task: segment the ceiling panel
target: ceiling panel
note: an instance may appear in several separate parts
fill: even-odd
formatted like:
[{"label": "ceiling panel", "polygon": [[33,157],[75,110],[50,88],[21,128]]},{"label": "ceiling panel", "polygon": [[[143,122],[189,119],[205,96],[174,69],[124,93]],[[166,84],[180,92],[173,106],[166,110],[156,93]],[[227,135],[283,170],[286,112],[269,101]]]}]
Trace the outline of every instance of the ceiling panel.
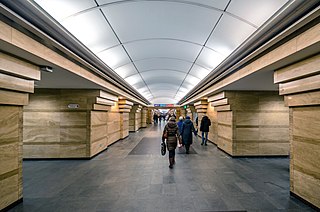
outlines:
[{"label": "ceiling panel", "polygon": [[225,59],[225,56],[222,55],[217,52],[212,50],[208,48],[204,48],[199,57],[197,58],[196,63],[197,64],[209,70],[212,70]]},{"label": "ceiling panel", "polygon": [[154,71],[142,72],[141,75],[144,80],[147,84],[151,84],[159,82],[161,82],[173,84],[181,84],[181,83],[185,77],[185,74],[183,74],[179,72],[175,72],[164,70],[160,71]]},{"label": "ceiling panel", "polygon": [[153,98],[149,100],[155,104],[172,104],[178,101],[176,99],[165,96],[161,96],[163,97]]},{"label": "ceiling panel", "polygon": [[173,90],[177,90],[179,89],[179,85],[177,84],[173,84],[162,82],[160,83],[158,83],[148,84],[148,86],[152,92],[153,91],[158,89],[162,90],[160,89],[169,89],[173,91]]},{"label": "ceiling panel", "polygon": [[249,22],[257,26],[258,27],[260,26],[268,19],[279,9],[288,1],[286,0],[240,0],[242,1],[236,0],[232,0],[227,10],[227,12],[229,12],[244,19]]},{"label": "ceiling panel", "polygon": [[152,99],[153,103],[174,103],[182,98],[239,46],[278,9],[290,0],[161,0],[41,0],[35,0],[58,21],[120,76],[148,99]]},{"label": "ceiling panel", "polygon": [[75,36],[94,53],[98,53],[104,50],[114,46],[119,45],[119,43],[115,35],[103,17],[102,13],[98,10],[94,10],[84,13],[68,18],[60,23],[71,33]]},{"label": "ceiling panel", "polygon": [[169,58],[149,58],[147,59],[140,60],[138,61],[134,61],[135,64],[139,71],[142,72],[146,70],[160,70],[158,69],[165,70],[179,70],[183,72],[188,72],[192,65],[192,61],[186,61],[177,59]]},{"label": "ceiling panel", "polygon": [[110,67],[113,69],[115,69],[126,64],[132,63],[124,50],[122,46],[117,46],[101,52],[96,55]]},{"label": "ceiling panel", "polygon": [[[219,10],[223,10],[226,6],[228,4],[229,0],[179,0],[179,2],[187,4],[192,4],[196,6],[203,7],[210,7],[215,8]],[[97,1],[99,5],[106,4],[116,4],[127,3],[126,1],[120,0],[97,0]],[[175,0],[170,0],[173,1]]]},{"label": "ceiling panel", "polygon": [[215,24],[222,13],[219,11],[184,3],[172,1],[130,1],[120,4],[113,4],[102,9],[116,32],[123,43],[136,40],[154,38],[170,38],[181,39],[194,42],[200,44],[204,44],[212,28]]},{"label": "ceiling panel", "polygon": [[[225,14],[224,14],[222,18],[215,31],[209,39],[207,44],[205,45],[212,49],[213,49],[218,52],[225,56],[227,56],[231,53],[242,43],[257,29],[254,27],[229,15]],[[231,35],[238,35],[236,36],[229,36]]]},{"label": "ceiling panel", "polygon": [[128,52],[131,57],[134,61],[137,60],[149,58],[165,58],[163,57],[171,58],[175,58],[189,61],[193,61],[196,57],[200,51],[202,46],[187,42],[180,41],[174,40],[166,40],[156,39],[154,40],[146,40],[135,42],[131,42],[124,45]]},{"label": "ceiling panel", "polygon": [[125,78],[138,73],[136,69],[132,63],[130,63],[119,67],[113,70],[117,73],[117,74],[123,78]]},{"label": "ceiling panel", "polygon": [[196,64],[195,63],[189,73],[194,76],[200,78],[198,79],[203,79],[205,77],[209,74],[211,70],[207,69]]},{"label": "ceiling panel", "polygon": [[38,4],[52,16],[52,17],[58,21],[63,21],[63,19],[81,11],[97,6],[94,0],[87,0],[85,1],[73,0],[33,0]]}]

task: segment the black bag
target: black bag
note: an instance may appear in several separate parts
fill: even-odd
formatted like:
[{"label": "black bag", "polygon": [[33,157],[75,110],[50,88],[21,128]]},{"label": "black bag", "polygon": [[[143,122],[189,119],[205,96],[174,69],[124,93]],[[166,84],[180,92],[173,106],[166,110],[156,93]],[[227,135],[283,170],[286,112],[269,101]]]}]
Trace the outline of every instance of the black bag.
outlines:
[{"label": "black bag", "polygon": [[166,153],[166,146],[165,141],[162,141],[161,144],[161,154],[163,157]]}]

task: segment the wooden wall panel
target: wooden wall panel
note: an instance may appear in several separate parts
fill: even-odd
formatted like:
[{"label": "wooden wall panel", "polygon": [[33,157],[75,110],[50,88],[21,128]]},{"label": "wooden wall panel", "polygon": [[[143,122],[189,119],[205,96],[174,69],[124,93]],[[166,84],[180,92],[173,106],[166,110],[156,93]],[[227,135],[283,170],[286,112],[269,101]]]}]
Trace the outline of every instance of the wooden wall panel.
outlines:
[{"label": "wooden wall panel", "polygon": [[215,144],[217,144],[218,138],[218,126],[217,117],[217,113],[211,105],[212,104],[208,104],[207,115],[211,122],[211,126],[209,128],[208,139]]},{"label": "wooden wall panel", "polygon": [[[320,139],[320,91],[319,93],[320,85],[320,70],[319,66],[320,62],[319,54],[315,56],[301,61],[276,71],[274,75],[275,82],[280,83],[279,87],[281,95],[285,95],[285,103],[290,109],[290,191],[319,208],[320,206],[320,162]],[[319,41],[319,33],[315,33],[314,29],[308,30],[309,33],[299,36],[299,41],[298,46],[303,47],[305,41],[301,38],[311,40],[315,39]]]},{"label": "wooden wall panel", "polygon": [[233,115],[231,111],[227,111],[229,112],[218,112],[217,115],[217,122],[218,142],[217,141],[218,148],[219,148],[232,155],[233,153]]},{"label": "wooden wall panel", "polygon": [[38,66],[32,64],[11,56],[0,52],[0,71],[8,74],[18,76],[22,78],[26,78],[36,80],[40,80],[40,70]]},{"label": "wooden wall panel", "polygon": [[[222,93],[225,95],[215,95],[219,97],[224,97],[224,99],[217,99],[218,103],[212,102],[210,106],[218,105],[221,100],[229,104],[222,107],[228,106],[229,111],[220,110],[220,106],[215,106],[213,110],[217,111],[218,137],[224,139],[218,139],[218,147],[224,150],[233,156],[246,156],[281,155],[289,155],[289,111],[284,105],[283,99],[277,92],[259,91],[228,91]],[[273,145],[274,150],[271,149]]]},{"label": "wooden wall panel", "polygon": [[27,105],[28,103],[29,94],[27,93],[23,93],[12,91],[4,90],[0,90],[0,104],[13,105]]},{"label": "wooden wall panel", "polygon": [[2,209],[22,198],[22,154],[21,150],[22,136],[22,106],[10,106],[0,105],[0,184],[1,190],[0,205],[0,209]]},{"label": "wooden wall panel", "polygon": [[[37,89],[35,94],[30,96],[30,104],[24,108],[24,121],[23,142],[24,158],[72,158],[89,157],[89,140],[90,138],[88,125],[90,125],[90,110],[92,106],[92,98],[85,94],[73,90],[68,93],[68,90]],[[79,108],[68,108],[68,104],[78,104]]]},{"label": "wooden wall panel", "polygon": [[232,102],[231,107],[233,111],[234,119],[234,125],[235,129],[233,137],[234,138],[235,148],[233,152],[234,156],[238,156],[253,155],[257,156],[270,155],[289,155],[289,113],[288,109],[284,107],[284,102],[282,97],[276,92],[250,92],[234,92],[233,97],[229,99]]},{"label": "wooden wall panel", "polygon": [[110,145],[119,140],[120,138],[120,113],[118,112],[108,112],[108,145]]},{"label": "wooden wall panel", "polygon": [[320,106],[311,106],[309,107],[295,107],[290,110],[292,114],[291,125],[292,139],[291,143],[292,149],[291,147],[292,161],[291,159],[292,167],[291,176],[292,180],[291,191],[320,208],[320,196],[318,195],[320,192],[320,153]]},{"label": "wooden wall panel", "polygon": [[96,111],[91,111],[91,121],[90,128],[91,126],[90,133],[90,157],[91,157],[106,149],[108,145],[108,112]]}]

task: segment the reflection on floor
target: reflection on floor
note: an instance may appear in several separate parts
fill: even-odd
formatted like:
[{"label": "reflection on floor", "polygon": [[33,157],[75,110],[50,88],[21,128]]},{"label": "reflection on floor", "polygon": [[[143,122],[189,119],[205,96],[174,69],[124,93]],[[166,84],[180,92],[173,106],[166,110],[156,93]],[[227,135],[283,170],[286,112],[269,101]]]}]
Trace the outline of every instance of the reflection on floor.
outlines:
[{"label": "reflection on floor", "polygon": [[91,160],[23,161],[24,202],[9,211],[69,211],[147,211],[242,211],[313,211],[312,209],[297,199],[289,196],[289,158],[243,158],[233,159],[210,143],[206,146],[201,146],[199,137],[194,142],[193,147],[197,154],[176,154],[176,166],[172,169],[168,169],[168,154],[164,157],[160,155],[160,136],[164,123],[130,134],[128,138],[118,142]]}]

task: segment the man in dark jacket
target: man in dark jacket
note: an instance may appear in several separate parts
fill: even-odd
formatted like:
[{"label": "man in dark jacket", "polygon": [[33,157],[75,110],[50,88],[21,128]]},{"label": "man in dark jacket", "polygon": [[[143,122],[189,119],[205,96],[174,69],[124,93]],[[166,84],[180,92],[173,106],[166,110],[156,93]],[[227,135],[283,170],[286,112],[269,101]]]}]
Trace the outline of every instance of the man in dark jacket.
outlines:
[{"label": "man in dark jacket", "polygon": [[193,134],[195,131],[195,129],[192,121],[191,121],[189,116],[186,116],[186,120],[183,122],[182,127],[181,134],[182,138],[182,142],[186,149],[186,154],[189,154],[189,150],[190,146],[192,143],[193,137],[192,139]]},{"label": "man in dark jacket", "polygon": [[209,118],[205,115],[204,115],[201,121],[200,128],[201,133],[202,131],[202,141],[201,145],[203,145],[203,143],[206,147],[207,146],[208,134],[209,130],[209,126],[211,126],[211,122]]}]

